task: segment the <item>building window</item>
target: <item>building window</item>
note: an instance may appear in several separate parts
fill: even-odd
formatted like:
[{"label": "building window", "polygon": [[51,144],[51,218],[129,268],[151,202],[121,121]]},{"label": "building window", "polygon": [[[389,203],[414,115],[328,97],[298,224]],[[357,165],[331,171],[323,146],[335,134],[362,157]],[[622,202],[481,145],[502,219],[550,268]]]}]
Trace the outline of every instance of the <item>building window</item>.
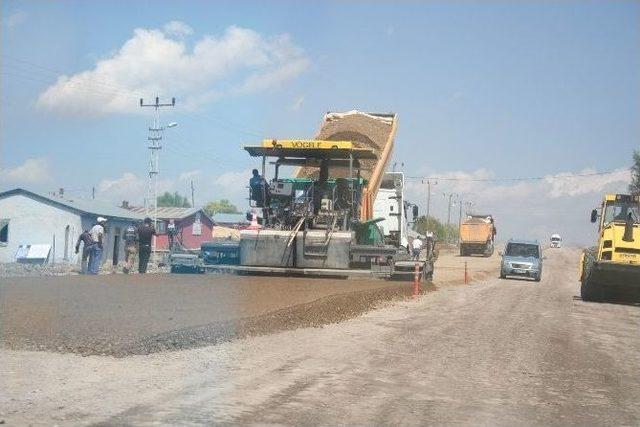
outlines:
[{"label": "building window", "polygon": [[192,235],[196,236],[200,236],[202,234],[201,215],[201,214],[198,210],[195,215],[195,220],[192,226]]},{"label": "building window", "polygon": [[156,230],[157,234],[165,234],[166,232],[166,225],[165,221],[159,220],[158,220],[156,224]]},{"label": "building window", "polygon": [[0,246],[5,246],[8,244],[9,230],[9,220],[7,219],[0,219]]}]

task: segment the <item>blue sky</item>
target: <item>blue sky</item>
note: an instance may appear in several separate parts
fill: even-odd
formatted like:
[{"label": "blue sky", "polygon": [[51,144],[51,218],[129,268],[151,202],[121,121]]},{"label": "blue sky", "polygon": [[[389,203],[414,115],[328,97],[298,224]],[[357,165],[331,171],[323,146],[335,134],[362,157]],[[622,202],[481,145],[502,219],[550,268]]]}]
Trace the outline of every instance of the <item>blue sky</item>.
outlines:
[{"label": "blue sky", "polygon": [[[624,171],[640,141],[640,2],[327,2],[155,2],[133,1],[74,2],[6,1],[2,2],[0,172],[1,188],[20,186],[46,191],[64,187],[84,197],[93,186],[104,199],[141,201],[148,162],[145,133],[151,117],[136,108],[138,96],[177,97],[177,108],[163,111],[163,122],[177,121],[180,125],[167,132],[161,159],[162,188],[187,193],[190,178],[196,181],[198,203],[224,196],[244,205],[244,174],[255,165],[239,147],[266,137],[312,137],[324,112],[334,110],[394,111],[400,115],[394,158],[408,174],[468,178],[498,178],[612,171],[611,175],[551,182],[512,183],[443,181],[434,186],[433,212],[441,218],[447,211],[441,193],[456,191],[482,209],[503,214],[507,232],[517,232],[526,221],[507,218],[524,209],[531,213],[537,235],[564,228],[579,242],[585,230],[570,223],[574,216],[585,217],[604,191],[623,191],[626,185]],[[88,76],[79,84],[60,84],[57,78],[95,70],[98,60],[114,66]],[[424,184],[413,183],[410,195],[422,205],[426,200]],[[184,49],[173,61],[162,48],[167,40]],[[132,43],[151,38],[126,55],[119,55],[126,43]],[[238,53],[236,43],[252,45],[244,56]]]}]

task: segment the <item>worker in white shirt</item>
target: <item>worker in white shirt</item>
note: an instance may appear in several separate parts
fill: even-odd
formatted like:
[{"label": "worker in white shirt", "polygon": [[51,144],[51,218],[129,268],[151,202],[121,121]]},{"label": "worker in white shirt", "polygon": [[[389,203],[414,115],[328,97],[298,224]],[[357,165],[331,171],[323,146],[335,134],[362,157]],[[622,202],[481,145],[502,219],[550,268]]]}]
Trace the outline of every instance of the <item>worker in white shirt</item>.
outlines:
[{"label": "worker in white shirt", "polygon": [[104,225],[106,224],[107,220],[102,217],[97,217],[97,223],[91,228],[89,232],[91,236],[93,243],[92,247],[88,274],[98,274],[100,267],[102,258],[103,246],[103,242],[105,231]]},{"label": "worker in white shirt", "polygon": [[414,238],[412,242],[412,254],[414,259],[418,261],[419,257],[423,244],[423,243],[419,236],[415,238]]}]

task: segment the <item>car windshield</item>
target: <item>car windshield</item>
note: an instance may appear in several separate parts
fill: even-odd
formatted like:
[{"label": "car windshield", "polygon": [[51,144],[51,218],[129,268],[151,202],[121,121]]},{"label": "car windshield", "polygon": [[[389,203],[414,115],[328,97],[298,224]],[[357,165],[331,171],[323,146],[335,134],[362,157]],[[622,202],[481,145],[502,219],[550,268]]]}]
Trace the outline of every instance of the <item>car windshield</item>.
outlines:
[{"label": "car windshield", "polygon": [[626,222],[628,218],[632,219],[634,223],[640,223],[640,209],[638,203],[632,202],[621,202],[617,201],[615,202],[607,203],[605,207],[604,218],[604,224],[607,224],[613,221],[622,221]]},{"label": "car windshield", "polygon": [[509,243],[506,248],[505,255],[509,256],[518,257],[533,257],[538,258],[539,256],[538,246],[533,244],[517,243]]}]

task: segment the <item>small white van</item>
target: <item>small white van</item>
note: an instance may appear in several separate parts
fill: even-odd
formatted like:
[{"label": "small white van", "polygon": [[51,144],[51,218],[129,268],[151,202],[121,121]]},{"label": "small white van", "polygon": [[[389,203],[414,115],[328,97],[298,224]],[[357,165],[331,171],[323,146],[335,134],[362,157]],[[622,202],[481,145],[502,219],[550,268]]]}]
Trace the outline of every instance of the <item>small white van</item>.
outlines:
[{"label": "small white van", "polygon": [[550,247],[553,248],[561,248],[562,246],[562,240],[561,236],[557,234],[553,234],[550,239]]}]

